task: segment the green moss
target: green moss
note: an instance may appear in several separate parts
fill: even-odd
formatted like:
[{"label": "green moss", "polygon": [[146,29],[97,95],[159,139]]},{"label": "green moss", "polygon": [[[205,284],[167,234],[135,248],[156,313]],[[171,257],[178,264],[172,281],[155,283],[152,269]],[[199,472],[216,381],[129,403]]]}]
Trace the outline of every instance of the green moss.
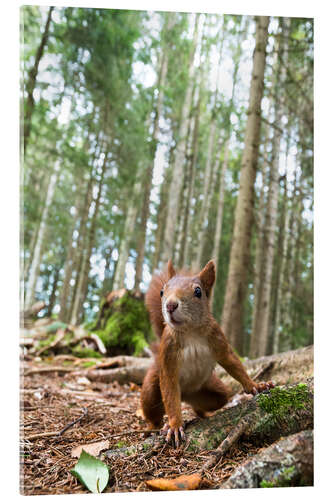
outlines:
[{"label": "green moss", "polygon": [[277,418],[287,415],[290,409],[301,409],[305,407],[305,403],[308,397],[308,389],[306,384],[301,383],[294,387],[285,389],[278,387],[272,388],[268,394],[261,394],[258,398],[258,404],[261,409],[273,416]]},{"label": "green moss", "polygon": [[295,473],[295,466],[292,466],[288,467],[284,467],[278,475],[278,476],[271,481],[262,480],[260,483],[260,487],[262,488],[281,487],[285,487],[292,486],[292,480],[294,479]]},{"label": "green moss", "polygon": [[[94,331],[101,339],[107,349],[109,354],[120,353],[125,353],[137,355],[141,354],[143,350],[153,338],[152,331],[150,325],[148,313],[142,300],[132,296],[128,291],[124,296],[114,302],[108,312],[108,316],[105,320],[103,329],[99,329]],[[103,308],[103,300],[100,307]]]},{"label": "green moss", "polygon": [[83,365],[80,365],[84,368],[89,368],[96,365],[96,362],[94,361],[87,361],[81,364]]},{"label": "green moss", "polygon": [[74,355],[80,358],[100,358],[102,357],[100,353],[95,351],[94,349],[86,348],[84,348],[79,345],[76,345],[72,350],[73,355]]},{"label": "green moss", "polygon": [[[44,339],[39,341],[38,345],[38,349],[41,349],[50,345],[55,339],[55,334],[53,334]],[[44,353],[45,355],[47,351],[45,351]]]},{"label": "green moss", "polygon": [[64,331],[67,327],[67,324],[64,323],[60,321],[55,321],[55,322],[46,327],[46,332],[49,333],[56,333],[58,329],[63,329]]},{"label": "green moss", "polygon": [[118,441],[116,445],[118,448],[122,448],[126,446],[126,443],[122,441]]}]

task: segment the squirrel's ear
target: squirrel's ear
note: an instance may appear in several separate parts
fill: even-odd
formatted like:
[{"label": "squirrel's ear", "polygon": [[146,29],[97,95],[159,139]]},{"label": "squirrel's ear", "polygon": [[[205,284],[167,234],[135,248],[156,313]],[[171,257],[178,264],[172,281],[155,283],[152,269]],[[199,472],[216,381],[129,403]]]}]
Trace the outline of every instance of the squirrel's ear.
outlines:
[{"label": "squirrel's ear", "polygon": [[215,281],[215,264],[213,260],[210,260],[206,265],[201,271],[199,274],[199,278],[202,283],[203,286],[206,293],[207,297],[210,297],[211,291]]},{"label": "squirrel's ear", "polygon": [[169,281],[172,277],[176,275],[176,272],[173,266],[171,259],[168,261],[167,270],[168,279]]}]

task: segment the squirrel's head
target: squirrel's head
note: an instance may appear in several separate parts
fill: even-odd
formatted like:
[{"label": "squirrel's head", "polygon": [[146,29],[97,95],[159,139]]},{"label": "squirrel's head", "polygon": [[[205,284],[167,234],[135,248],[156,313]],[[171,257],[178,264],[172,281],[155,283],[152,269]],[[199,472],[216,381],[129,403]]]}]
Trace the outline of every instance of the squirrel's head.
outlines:
[{"label": "squirrel's head", "polygon": [[168,280],[161,290],[162,313],[166,323],[174,329],[182,329],[187,326],[191,327],[194,326],[199,327],[204,325],[207,321],[209,310],[209,300],[215,280],[215,265],[213,261],[209,261],[203,269],[198,274],[190,276],[181,273],[177,274],[170,259],[167,268],[167,278]]}]

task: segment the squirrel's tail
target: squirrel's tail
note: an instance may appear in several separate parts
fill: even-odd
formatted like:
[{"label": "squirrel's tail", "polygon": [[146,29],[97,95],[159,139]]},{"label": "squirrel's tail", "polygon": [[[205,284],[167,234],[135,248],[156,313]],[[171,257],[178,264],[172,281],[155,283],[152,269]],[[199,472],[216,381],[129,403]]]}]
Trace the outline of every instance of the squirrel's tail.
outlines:
[{"label": "squirrel's tail", "polygon": [[161,297],[160,293],[163,287],[168,281],[168,274],[166,269],[158,274],[154,274],[151,281],[150,285],[146,293],[145,299],[145,303],[149,313],[150,318],[155,334],[161,338],[164,327],[164,319],[162,313],[161,301]]}]

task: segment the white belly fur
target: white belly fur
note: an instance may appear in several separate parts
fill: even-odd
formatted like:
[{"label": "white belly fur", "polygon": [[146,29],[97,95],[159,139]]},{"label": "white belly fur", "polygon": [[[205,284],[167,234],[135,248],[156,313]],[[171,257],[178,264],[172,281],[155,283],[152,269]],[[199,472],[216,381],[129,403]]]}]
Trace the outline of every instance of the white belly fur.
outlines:
[{"label": "white belly fur", "polygon": [[179,380],[182,393],[190,393],[198,391],[201,387],[209,378],[215,365],[215,361],[212,355],[210,348],[205,340],[197,337],[189,337],[186,341],[184,348],[183,347],[180,363],[180,375]]}]

